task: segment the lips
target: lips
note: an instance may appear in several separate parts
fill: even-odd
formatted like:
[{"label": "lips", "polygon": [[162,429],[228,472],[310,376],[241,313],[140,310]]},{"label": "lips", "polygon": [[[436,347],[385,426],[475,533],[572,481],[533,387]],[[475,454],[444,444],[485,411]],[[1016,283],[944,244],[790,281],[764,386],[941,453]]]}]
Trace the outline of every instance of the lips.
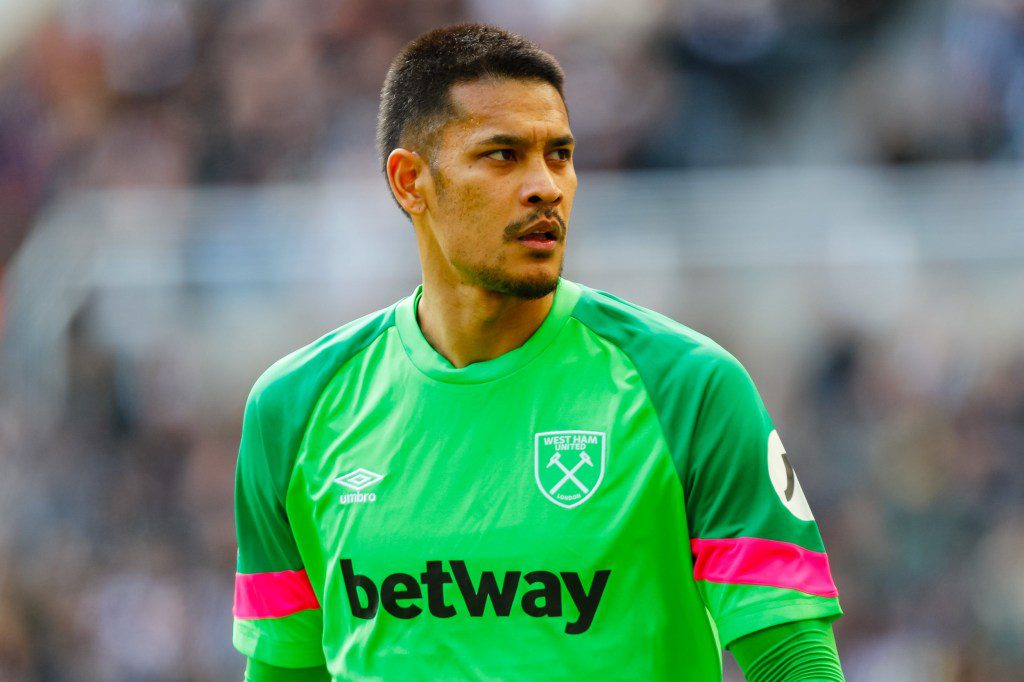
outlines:
[{"label": "lips", "polygon": [[560,226],[557,221],[545,220],[541,220],[527,227],[517,239],[522,242],[544,243],[557,241],[560,234]]},{"label": "lips", "polygon": [[536,231],[519,237],[519,241],[526,242],[541,242],[556,241],[556,236],[553,231]]}]

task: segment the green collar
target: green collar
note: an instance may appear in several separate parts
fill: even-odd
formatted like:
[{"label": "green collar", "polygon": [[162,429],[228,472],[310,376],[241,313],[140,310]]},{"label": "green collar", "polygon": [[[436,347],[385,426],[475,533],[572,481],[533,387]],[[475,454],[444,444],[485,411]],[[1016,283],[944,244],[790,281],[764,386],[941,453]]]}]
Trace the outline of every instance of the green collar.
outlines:
[{"label": "green collar", "polygon": [[456,368],[435,350],[424,337],[418,325],[416,312],[422,293],[422,285],[410,296],[399,302],[396,312],[396,325],[401,341],[410,360],[421,372],[434,379],[448,383],[470,384],[487,382],[509,375],[529,363],[550,345],[569,318],[581,294],[579,286],[565,279],[559,279],[551,309],[541,325],[523,345],[491,360],[473,363],[463,368]]}]

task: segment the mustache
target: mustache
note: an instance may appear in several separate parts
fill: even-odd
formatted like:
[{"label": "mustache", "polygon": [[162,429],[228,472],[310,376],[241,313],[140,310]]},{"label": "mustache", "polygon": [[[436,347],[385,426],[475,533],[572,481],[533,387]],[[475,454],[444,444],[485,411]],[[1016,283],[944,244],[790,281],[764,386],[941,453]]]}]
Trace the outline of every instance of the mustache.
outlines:
[{"label": "mustache", "polygon": [[504,230],[504,237],[505,241],[513,241],[517,239],[524,228],[531,223],[535,222],[542,218],[550,219],[556,221],[558,225],[557,233],[555,236],[557,240],[562,240],[566,234],[567,228],[566,222],[558,212],[551,208],[540,208],[533,211],[525,217],[521,219],[508,224]]}]

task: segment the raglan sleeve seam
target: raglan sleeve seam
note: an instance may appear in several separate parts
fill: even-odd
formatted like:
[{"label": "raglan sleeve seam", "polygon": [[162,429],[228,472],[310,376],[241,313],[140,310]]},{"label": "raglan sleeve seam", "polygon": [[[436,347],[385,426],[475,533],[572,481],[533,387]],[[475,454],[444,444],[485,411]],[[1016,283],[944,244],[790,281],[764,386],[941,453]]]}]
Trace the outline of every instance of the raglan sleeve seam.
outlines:
[{"label": "raglan sleeve seam", "polygon": [[649,403],[657,418],[658,430],[661,440],[664,444],[678,476],[680,472],[679,466],[674,455],[674,448],[667,435],[661,411],[657,409],[657,404],[652,395],[651,387],[629,352],[628,352],[612,339],[598,332],[578,318],[572,318],[591,334],[618,350],[626,360],[639,379],[647,402]]}]

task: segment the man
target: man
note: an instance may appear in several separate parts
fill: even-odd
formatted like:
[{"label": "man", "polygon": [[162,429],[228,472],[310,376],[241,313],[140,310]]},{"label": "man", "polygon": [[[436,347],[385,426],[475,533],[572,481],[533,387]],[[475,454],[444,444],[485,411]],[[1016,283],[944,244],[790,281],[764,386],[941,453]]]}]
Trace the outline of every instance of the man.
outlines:
[{"label": "man", "polygon": [[384,310],[349,324],[279,361],[258,380],[247,404],[237,475],[238,572],[235,601],[235,644],[249,659],[248,680],[460,680],[721,680],[721,646],[730,647],[750,680],[842,680],[830,623],[841,613],[820,536],[780,440],[745,370],[714,342],[660,315],[559,278],[576,182],[571,135],[558,63],[531,43],[494,27],[463,25],[430,32],[408,45],[394,61],[383,88],[378,134],[382,165],[395,199],[413,223],[421,257],[423,284],[413,295]]}]

